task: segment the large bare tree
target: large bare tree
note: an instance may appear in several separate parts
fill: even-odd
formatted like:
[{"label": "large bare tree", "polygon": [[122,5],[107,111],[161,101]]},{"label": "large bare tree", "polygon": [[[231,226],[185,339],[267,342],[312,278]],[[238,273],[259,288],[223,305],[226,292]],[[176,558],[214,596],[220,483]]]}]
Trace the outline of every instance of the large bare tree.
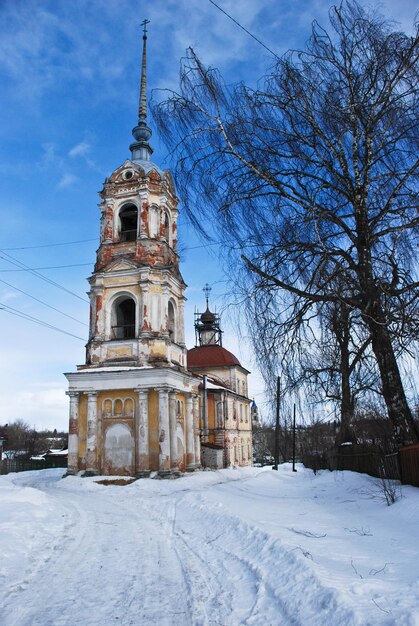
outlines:
[{"label": "large bare tree", "polygon": [[226,248],[238,247],[246,269],[254,275],[258,286],[293,295],[302,306],[336,304],[357,312],[367,329],[380,376],[382,393],[399,443],[417,441],[419,437],[405,394],[396,356],[396,344],[408,341],[402,333],[407,326],[405,311],[417,307],[414,242],[419,226],[417,199],[418,160],[418,31],[413,37],[397,31],[378,14],[366,13],[356,2],[350,1],[330,10],[330,33],[315,23],[305,51],[288,53],[276,63],[261,89],[251,89],[243,85],[227,87],[216,70],[206,68],[191,48],[182,64],[179,93],[169,92],[165,101],[154,107],[157,124],[173,153],[178,193],[192,219],[205,235],[211,234],[221,238]]}]

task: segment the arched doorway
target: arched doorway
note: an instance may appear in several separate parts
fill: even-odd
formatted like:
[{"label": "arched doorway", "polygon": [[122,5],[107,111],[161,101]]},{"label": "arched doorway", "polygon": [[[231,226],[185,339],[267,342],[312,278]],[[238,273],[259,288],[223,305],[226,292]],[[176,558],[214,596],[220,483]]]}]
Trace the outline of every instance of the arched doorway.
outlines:
[{"label": "arched doorway", "polygon": [[103,470],[105,474],[116,475],[134,475],[134,440],[128,426],[124,424],[118,423],[112,425],[106,430],[104,450],[104,465]]}]

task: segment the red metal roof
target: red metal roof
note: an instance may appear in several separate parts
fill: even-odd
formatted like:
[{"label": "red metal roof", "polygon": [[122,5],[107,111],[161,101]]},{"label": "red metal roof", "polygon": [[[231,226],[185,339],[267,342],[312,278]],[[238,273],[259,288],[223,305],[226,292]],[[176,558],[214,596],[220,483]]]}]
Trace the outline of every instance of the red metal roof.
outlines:
[{"label": "red metal roof", "polygon": [[187,351],[187,359],[188,367],[193,368],[197,367],[201,368],[219,366],[229,366],[236,365],[241,366],[241,365],[237,358],[230,352],[221,346],[217,345],[204,345],[206,346],[196,347]]}]

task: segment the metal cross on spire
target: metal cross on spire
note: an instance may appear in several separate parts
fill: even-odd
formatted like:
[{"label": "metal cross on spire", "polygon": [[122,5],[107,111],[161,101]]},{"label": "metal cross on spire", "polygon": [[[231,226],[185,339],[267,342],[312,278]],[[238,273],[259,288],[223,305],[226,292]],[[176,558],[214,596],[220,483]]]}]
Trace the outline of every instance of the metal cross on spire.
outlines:
[{"label": "metal cross on spire", "polygon": [[141,24],[142,27],[143,25],[143,38],[146,38],[147,30],[147,24],[150,23],[150,20],[146,19],[145,18]]},{"label": "metal cross on spire", "polygon": [[206,299],[206,304],[207,310],[209,307],[209,295],[212,290],[212,289],[208,283],[206,283],[203,289]]},{"label": "metal cross on spire", "polygon": [[145,18],[141,24],[143,28],[143,44],[141,69],[140,92],[139,98],[138,121],[137,125],[132,131],[133,136],[136,141],[130,145],[133,161],[150,161],[153,150],[149,143],[152,132],[147,123],[147,80],[146,73],[147,67],[146,60],[147,25],[151,22]]},{"label": "metal cross on spire", "polygon": [[146,72],[146,51],[147,29],[147,24],[151,22],[145,18],[141,25],[143,28],[143,49],[142,56],[141,79],[140,90],[139,113],[139,120],[146,120],[147,114],[147,95]]}]

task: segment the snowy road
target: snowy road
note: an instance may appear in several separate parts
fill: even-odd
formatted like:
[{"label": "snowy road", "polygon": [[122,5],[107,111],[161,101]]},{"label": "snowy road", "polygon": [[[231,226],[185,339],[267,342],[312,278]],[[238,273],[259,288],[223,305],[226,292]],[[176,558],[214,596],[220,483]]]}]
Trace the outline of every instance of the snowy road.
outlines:
[{"label": "snowy road", "polygon": [[[352,475],[346,490],[338,486],[339,496],[326,497],[332,489],[320,478],[315,480],[306,472],[295,476],[251,469],[200,473],[173,481],[141,480],[126,486],[102,486],[89,479],[69,477],[61,481],[59,469],[0,476],[0,500],[10,512],[7,519],[0,513],[3,555],[0,567],[1,626],[97,626],[102,625],[211,626],[282,626],[393,624],[412,626],[419,624],[414,598],[394,608],[400,589],[396,582],[399,572],[388,555],[380,554],[376,565],[377,541],[370,540],[379,529],[370,530],[376,519],[363,514],[359,521],[359,476]],[[398,582],[417,594],[419,586],[416,545],[416,576]],[[341,531],[349,545],[338,538],[332,524],[362,529],[359,534]],[[402,547],[389,517],[394,559]],[[391,510],[374,502],[378,516]],[[338,515],[333,513],[332,499],[342,507]],[[414,493],[410,504],[416,512],[419,500]],[[386,562],[382,575],[364,573],[377,571]],[[341,550],[339,559],[328,553]],[[368,529],[360,525],[361,520],[369,524]]]}]

